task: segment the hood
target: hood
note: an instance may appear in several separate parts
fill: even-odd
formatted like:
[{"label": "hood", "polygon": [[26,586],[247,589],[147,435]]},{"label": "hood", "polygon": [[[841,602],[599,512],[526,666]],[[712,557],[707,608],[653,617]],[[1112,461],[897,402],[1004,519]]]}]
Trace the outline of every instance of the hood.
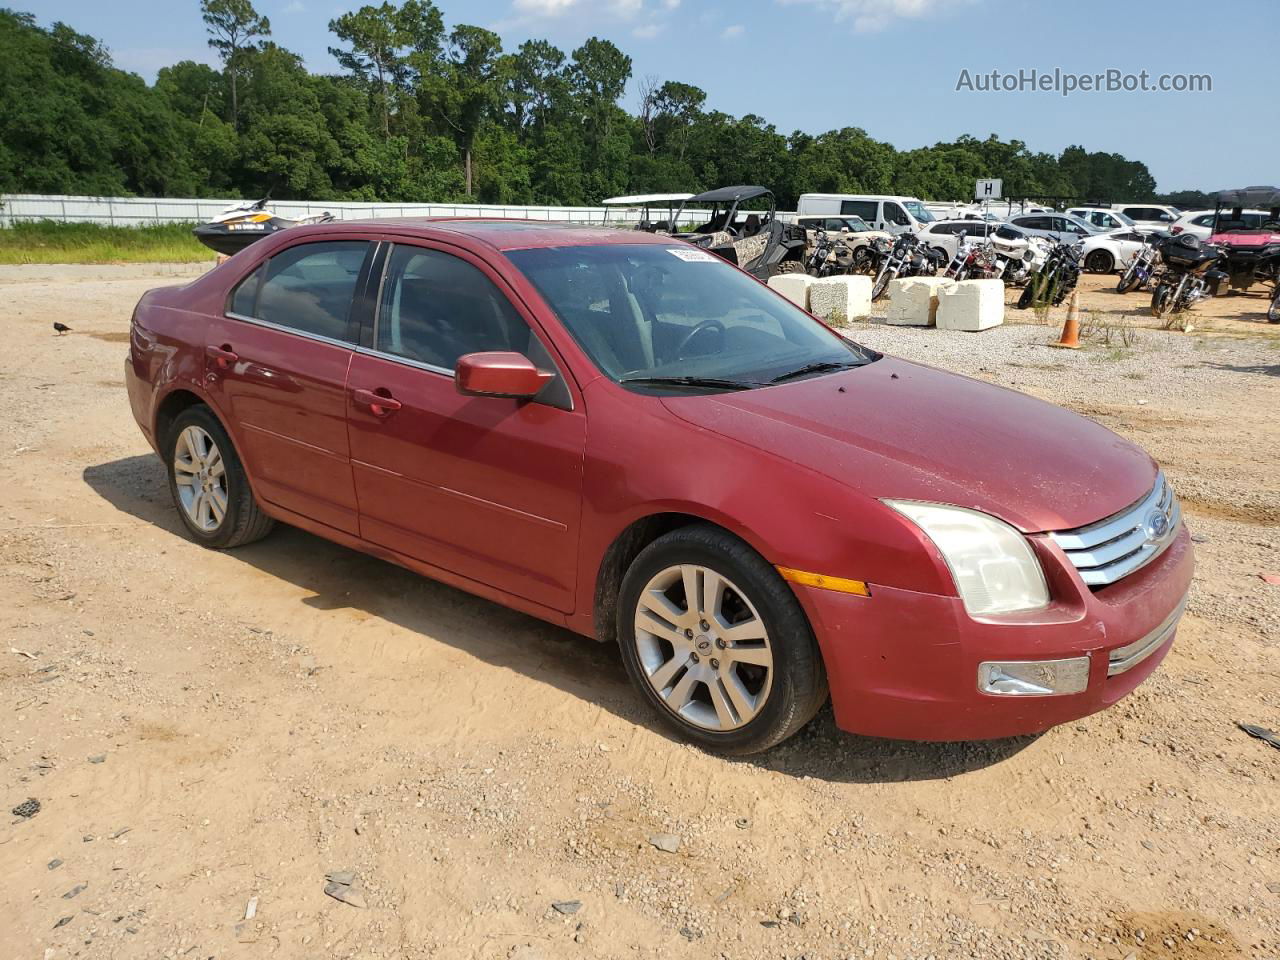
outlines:
[{"label": "hood", "polygon": [[667,409],[685,421],[802,465],[872,498],[912,499],[961,505],[999,517],[1026,532],[1070,529],[1103,519],[1134,503],[1153,489],[1157,468],[1142,449],[1092,421],[1031,396],[886,355],[870,365],[787,384],[729,394],[664,399]]},{"label": "hood", "polygon": [[1213,244],[1223,244],[1239,248],[1264,247],[1280,241],[1280,232],[1265,229],[1253,230],[1222,231],[1211,236],[1208,241]]}]

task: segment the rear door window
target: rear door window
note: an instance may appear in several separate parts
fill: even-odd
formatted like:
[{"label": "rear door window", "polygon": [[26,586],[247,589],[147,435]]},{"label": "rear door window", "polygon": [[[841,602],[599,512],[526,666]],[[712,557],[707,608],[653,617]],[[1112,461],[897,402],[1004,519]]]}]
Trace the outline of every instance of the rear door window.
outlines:
[{"label": "rear door window", "polygon": [[352,323],[351,310],[357,283],[370,248],[368,241],[335,241],[299,244],[276,254],[236,288],[230,301],[230,312],[239,316],[258,320],[309,335],[350,343],[356,342],[356,332]]}]

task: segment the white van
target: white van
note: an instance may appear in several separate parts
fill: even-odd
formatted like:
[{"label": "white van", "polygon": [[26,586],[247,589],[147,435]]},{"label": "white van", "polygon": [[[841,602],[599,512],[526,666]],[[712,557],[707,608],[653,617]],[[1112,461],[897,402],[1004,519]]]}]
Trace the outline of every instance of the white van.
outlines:
[{"label": "white van", "polygon": [[829,214],[859,217],[874,229],[883,230],[896,234],[917,231],[936,219],[919,199],[911,197],[876,195],[821,194],[804,194],[799,198],[797,212],[801,214]]}]

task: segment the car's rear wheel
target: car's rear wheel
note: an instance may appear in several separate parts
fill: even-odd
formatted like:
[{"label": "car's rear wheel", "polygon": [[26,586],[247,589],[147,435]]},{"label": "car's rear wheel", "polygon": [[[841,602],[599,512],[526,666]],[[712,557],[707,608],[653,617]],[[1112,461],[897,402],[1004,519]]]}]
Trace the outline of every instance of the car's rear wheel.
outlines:
[{"label": "car's rear wheel", "polygon": [[242,464],[226,431],[208,407],[197,405],[184,410],[174,421],[167,435],[166,455],[171,493],[180,518],[193,540],[212,548],[237,547],[263,538],[275,522],[263,512],[254,497]]},{"label": "car's rear wheel", "polygon": [[1110,273],[1114,269],[1115,261],[1114,257],[1108,250],[1095,250],[1090,253],[1085,261],[1085,268],[1088,272],[1099,273]]},{"label": "car's rear wheel", "polygon": [[747,544],[717,527],[699,524],[672,531],[642,550],[623,579],[618,613],[618,630],[624,662],[633,682],[661,717],[683,737],[718,752],[741,755],[766,750],[795,733],[810,720],[827,696],[826,679],[816,641],[797,599],[776,571]]}]

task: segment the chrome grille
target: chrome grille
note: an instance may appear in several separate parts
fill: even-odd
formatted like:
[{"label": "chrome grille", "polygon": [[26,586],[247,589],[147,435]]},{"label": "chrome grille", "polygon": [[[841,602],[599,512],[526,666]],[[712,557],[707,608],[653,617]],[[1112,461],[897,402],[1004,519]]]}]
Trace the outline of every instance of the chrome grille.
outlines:
[{"label": "chrome grille", "polygon": [[1170,485],[1161,471],[1151,492],[1136,504],[1106,519],[1076,529],[1051,533],[1050,538],[1061,547],[1088,586],[1097,587],[1111,584],[1134,572],[1158,556],[1175,538],[1181,519],[1181,511]]}]

